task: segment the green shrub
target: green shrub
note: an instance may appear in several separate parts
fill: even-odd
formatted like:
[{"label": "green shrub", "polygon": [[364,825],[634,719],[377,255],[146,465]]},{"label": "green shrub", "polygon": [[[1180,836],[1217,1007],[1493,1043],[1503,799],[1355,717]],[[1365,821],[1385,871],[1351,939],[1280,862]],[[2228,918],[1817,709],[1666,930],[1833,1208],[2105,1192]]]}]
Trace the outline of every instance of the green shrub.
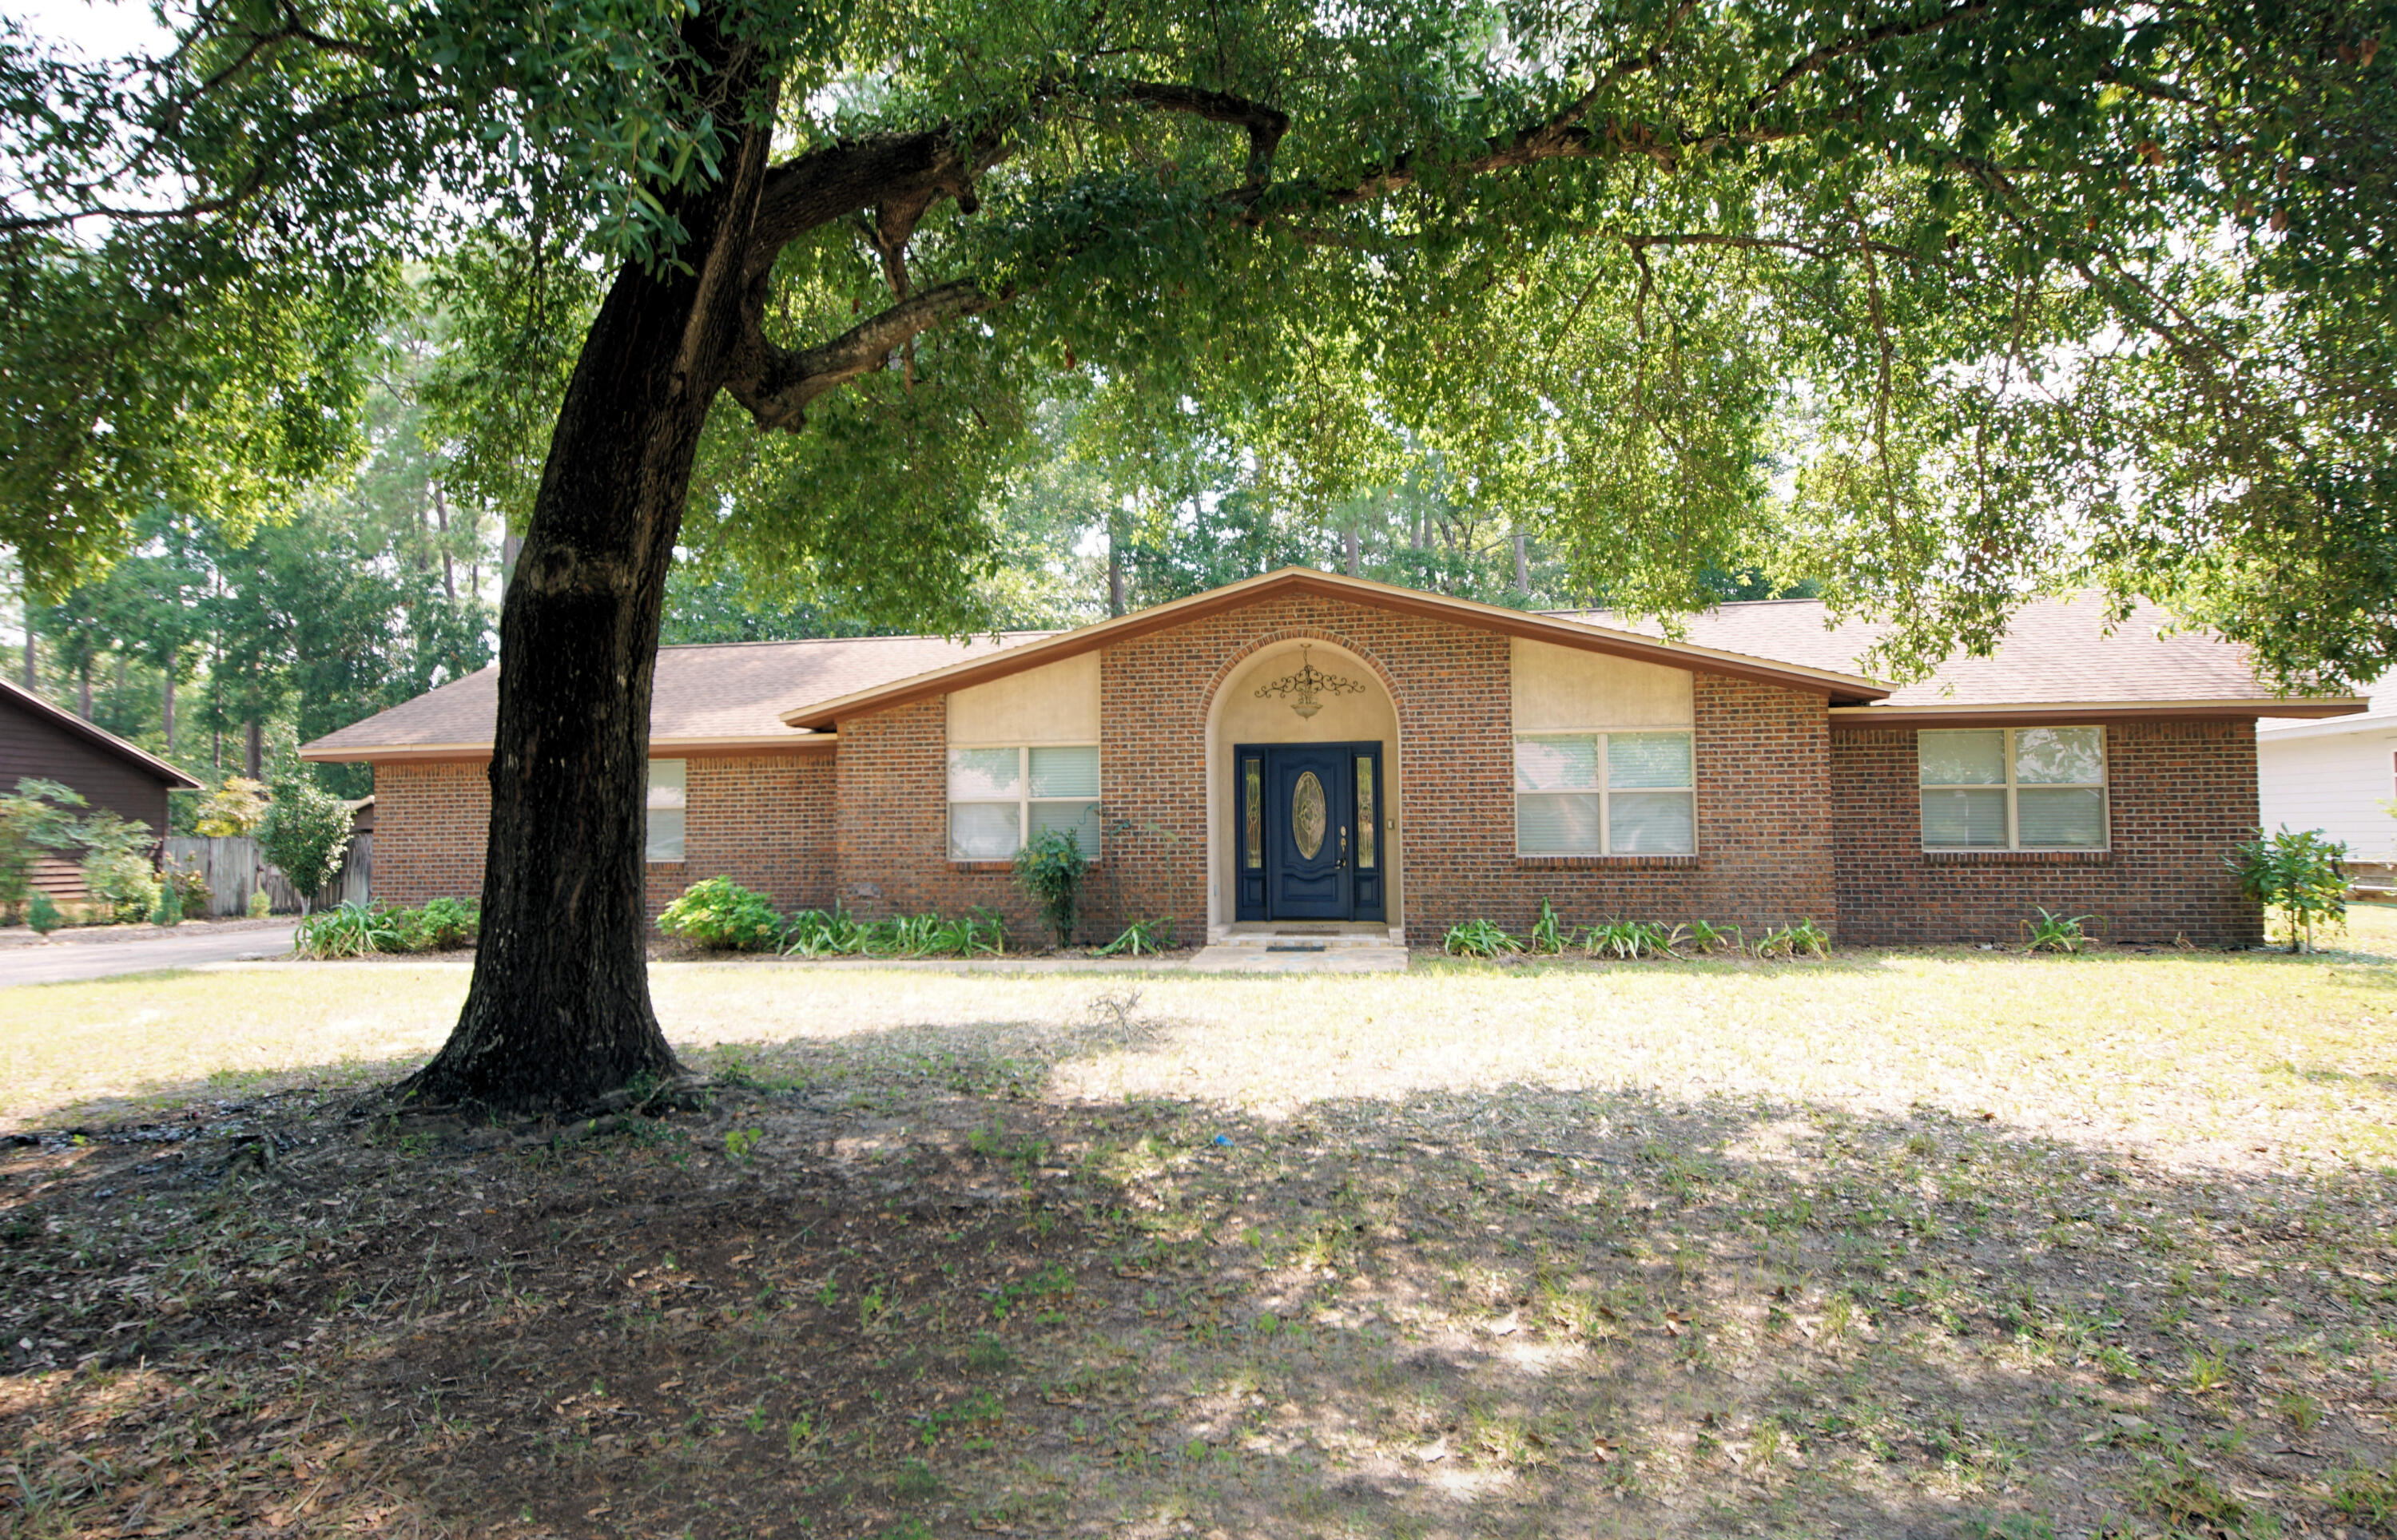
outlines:
[{"label": "green shrub", "polygon": [[260,919],[268,917],[273,909],[271,896],[262,884],[253,891],[246,906],[246,912],[248,918]]},{"label": "green shrub", "polygon": [[172,927],[180,923],[183,918],[181,896],[170,881],[161,881],[158,884],[157,896],[149,919],[154,926]]},{"label": "green shrub", "polygon": [[1158,954],[1173,944],[1174,924],[1171,917],[1133,922],[1112,942],[1097,951],[1102,956]]},{"label": "green shrub", "polygon": [[2063,916],[2040,907],[2035,909],[2039,919],[2027,924],[2029,934],[2025,950],[2033,953],[2049,951],[2066,954],[2078,954],[2085,949],[2091,939],[2085,932],[2084,923],[2091,916]]},{"label": "green shrub", "polygon": [[1523,943],[1487,919],[1476,919],[1449,928],[1443,938],[1443,949],[1448,954],[1492,959],[1523,950]]},{"label": "green shrub", "polygon": [[294,933],[294,954],[310,959],[357,957],[403,949],[400,931],[392,912],[371,903],[346,902],[334,909],[303,917]]},{"label": "green shrub", "polygon": [[1829,942],[1829,936],[1809,917],[1792,925],[1770,930],[1756,943],[1756,955],[1761,958],[1793,959],[1801,954],[1827,960]]},{"label": "green shrub", "polygon": [[80,868],[90,903],[116,923],[140,923],[150,918],[157,907],[162,885],[148,853],[156,837],[146,824],[103,811],[77,823],[74,837],[87,850]]},{"label": "green shrub", "polygon": [[658,923],[661,930],[709,949],[742,950],[773,949],[781,947],[785,923],[765,896],[723,877],[714,877],[691,884],[663,910]]},{"label": "green shrub", "polygon": [[475,944],[479,932],[479,908],[477,900],[436,897],[420,908],[397,909],[392,916],[397,937],[396,949],[410,952],[456,950]]},{"label": "green shrub", "polygon": [[162,870],[162,879],[178,896],[181,917],[184,919],[207,919],[212,908],[213,895],[206,872],[201,869],[174,864]]},{"label": "green shrub", "polygon": [[1043,919],[1061,949],[1071,945],[1080,887],[1090,867],[1073,830],[1051,828],[1024,845],[1013,859],[1015,882],[1039,905]]},{"label": "green shrub", "polygon": [[1719,926],[1703,920],[1694,920],[1688,925],[1689,942],[1693,949],[1700,953],[1715,950],[1740,951],[1744,947],[1742,933],[1737,925]]},{"label": "green shrub", "polygon": [[47,936],[64,923],[64,918],[48,894],[36,890],[33,895],[27,907],[27,923],[40,936]]},{"label": "green shrub", "polygon": [[852,954],[858,950],[862,927],[837,903],[833,910],[804,909],[791,916],[783,948],[784,954],[812,958]]},{"label": "green shrub", "polygon": [[74,809],[87,805],[82,796],[59,782],[30,777],[18,780],[14,793],[0,797],[0,910],[12,915],[33,896],[33,874],[43,851],[68,851],[77,844]]},{"label": "green shrub", "polygon": [[1660,923],[1626,920],[1595,924],[1583,932],[1581,941],[1586,955],[1594,958],[1608,956],[1634,960],[1642,956],[1673,955],[1686,936],[1685,928],[1678,925],[1668,928]]},{"label": "green shrub", "polygon": [[1550,901],[1543,897],[1539,915],[1530,932],[1528,949],[1534,955],[1560,955],[1564,949],[1567,935]]},{"label": "green shrub", "polygon": [[2290,923],[2290,952],[2311,950],[2313,928],[2319,923],[2345,919],[2347,881],[2343,864],[2349,854],[2346,844],[2329,840],[2320,830],[2294,833],[2284,826],[2274,835],[2261,832],[2234,849],[2225,863],[2239,880],[2244,896],[2265,906],[2281,909]]},{"label": "green shrub", "polygon": [[349,808],[306,777],[297,775],[277,784],[258,836],[261,856],[284,874],[301,896],[303,916],[312,909],[314,897],[340,873],[351,837],[353,816]]}]

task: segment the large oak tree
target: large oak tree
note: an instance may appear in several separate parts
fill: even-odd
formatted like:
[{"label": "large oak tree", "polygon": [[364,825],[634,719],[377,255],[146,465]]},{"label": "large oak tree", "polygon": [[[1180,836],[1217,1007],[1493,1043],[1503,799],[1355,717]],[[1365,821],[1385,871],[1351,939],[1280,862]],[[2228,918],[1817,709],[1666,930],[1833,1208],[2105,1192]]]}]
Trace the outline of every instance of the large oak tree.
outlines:
[{"label": "large oak tree", "polygon": [[683,540],[799,571],[867,610],[966,626],[962,578],[987,557],[992,480],[1023,445],[1029,403],[1080,390],[1128,455],[1204,421],[1253,451],[1265,483],[1321,503],[1384,474],[1401,445],[1436,449],[1460,484],[1541,528],[1586,585],[1667,612],[1702,600],[1698,573],[1745,564],[1778,467],[1796,489],[1775,557],[1808,568],[1843,606],[1899,612],[1891,668],[1991,640],[2023,595],[2069,581],[2151,595],[2246,641],[2292,681],[2364,677],[2397,649],[2387,245],[2392,123],[2384,6],[2025,0],[1410,0],[1352,7],[1284,0],[210,0],[184,11],[172,52],[134,65],[89,64],[7,37],[0,533],[41,578],[105,560],[150,500],[238,519],[337,463],[358,394],[354,345],[386,310],[402,259],[443,273],[475,360],[451,395],[497,486],[555,405],[506,603],[482,950],[456,1033],[412,1084],[427,1100],[569,1107],[673,1065],[645,989],[639,790],[664,577]]}]

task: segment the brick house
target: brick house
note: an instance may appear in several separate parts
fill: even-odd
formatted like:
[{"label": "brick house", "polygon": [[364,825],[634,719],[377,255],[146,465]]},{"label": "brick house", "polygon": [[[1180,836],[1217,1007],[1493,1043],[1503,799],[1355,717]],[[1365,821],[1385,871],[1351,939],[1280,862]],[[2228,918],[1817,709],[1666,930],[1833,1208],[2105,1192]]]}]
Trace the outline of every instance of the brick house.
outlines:
[{"label": "brick house", "polygon": [[[2220,865],[2256,822],[2256,718],[2352,712],[2359,700],[2273,697],[2234,647],[2142,614],[2109,631],[2096,603],[2033,604],[1992,658],[1956,660],[1931,680],[1896,689],[1854,671],[1874,631],[1827,626],[1822,605],[1802,600],[1725,605],[1671,637],[1596,613],[1529,614],[1294,567],[1078,630],[973,639],[865,638],[663,648],[656,673],[649,799],[651,913],[693,880],[727,874],[789,907],[842,905],[865,915],[990,907],[1034,931],[1008,859],[1027,837],[1067,827],[1096,858],[1086,904],[1087,929],[1106,936],[1131,918],[1170,917],[1185,939],[1291,922],[1386,926],[1420,946],[1472,916],[1522,928],[1547,898],[1572,923],[1618,917],[1771,926],[1810,917],[1847,944],[2016,940],[2034,907],[2095,916],[2116,939],[2227,945],[2257,940],[2261,923]],[[399,903],[479,891],[497,672],[489,669],[305,746],[305,758],[375,765],[378,896]]]}]

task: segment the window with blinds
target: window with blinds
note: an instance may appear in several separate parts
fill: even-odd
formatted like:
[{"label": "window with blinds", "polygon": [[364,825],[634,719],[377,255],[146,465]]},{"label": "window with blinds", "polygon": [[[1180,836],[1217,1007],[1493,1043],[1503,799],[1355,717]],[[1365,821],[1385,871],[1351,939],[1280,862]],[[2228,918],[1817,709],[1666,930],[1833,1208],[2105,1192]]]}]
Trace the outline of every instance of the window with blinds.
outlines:
[{"label": "window with blinds", "polygon": [[949,855],[955,860],[1007,860],[1049,829],[1071,830],[1084,856],[1094,861],[1101,853],[1099,750],[1096,745],[950,749],[948,755]]},{"label": "window with blinds", "polygon": [[1684,855],[1695,853],[1693,735],[1687,732],[1640,731],[1526,735],[1516,739],[1517,849],[1523,856]]},{"label": "window with blinds", "polygon": [[1926,850],[2099,850],[2107,847],[2109,835],[2107,762],[2104,728],[2096,726],[1921,731],[1917,738],[1922,847]]}]

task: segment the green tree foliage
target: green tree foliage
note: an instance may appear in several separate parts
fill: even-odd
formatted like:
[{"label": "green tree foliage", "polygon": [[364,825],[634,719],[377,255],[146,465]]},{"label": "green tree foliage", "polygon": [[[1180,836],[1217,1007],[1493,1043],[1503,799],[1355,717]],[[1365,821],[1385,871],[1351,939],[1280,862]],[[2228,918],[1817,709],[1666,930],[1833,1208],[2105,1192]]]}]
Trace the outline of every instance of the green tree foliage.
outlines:
[{"label": "green tree foliage", "polygon": [[275,785],[268,814],[259,831],[260,849],[266,860],[285,874],[301,896],[303,914],[307,913],[315,896],[340,873],[351,837],[353,821],[349,807],[310,779],[293,776]]},{"label": "green tree foliage", "polygon": [[33,877],[44,852],[65,852],[75,847],[76,816],[72,810],[86,805],[80,794],[55,781],[28,777],[19,779],[13,791],[0,796],[0,914],[14,918],[33,895]]},{"label": "green tree foliage", "polygon": [[[904,138],[956,166],[834,219],[789,209],[759,336],[803,353],[790,390],[743,388],[750,417],[806,432],[758,439],[727,400],[703,450],[688,545],[758,574],[799,573],[806,602],[861,625],[967,626],[985,619],[1008,486],[1038,455],[1038,405],[1064,377],[1105,381],[1120,458],[1185,409],[1247,449],[1273,501],[1321,510],[1398,482],[1404,445],[1430,446],[1481,515],[1536,534],[1574,591],[1651,610],[1706,603],[1705,572],[1818,573],[1835,604],[1895,614],[1892,668],[1992,639],[2025,593],[2093,579],[2227,629],[2293,680],[2369,677],[2397,651],[2391,491],[2389,229],[2392,91],[2378,5],[1811,7],[1773,0],[1604,8],[1397,6],[1334,26],[1319,8],[877,4],[824,12],[770,0],[715,0],[692,13],[586,5],[569,25],[520,5],[169,11],[180,50],[163,68],[88,63],[6,38],[7,154],[20,168],[5,220],[6,538],[48,584],[124,550],[159,502],[244,529],[356,452],[370,340],[401,305],[400,257],[427,259],[456,349],[429,389],[432,436],[480,506],[525,508],[601,261],[672,268],[687,237],[674,198],[719,178],[747,126],[771,115],[795,165]],[[696,64],[705,36],[730,36],[772,87],[739,98]],[[1794,539],[1757,517],[1776,463],[1795,470]]]}]

